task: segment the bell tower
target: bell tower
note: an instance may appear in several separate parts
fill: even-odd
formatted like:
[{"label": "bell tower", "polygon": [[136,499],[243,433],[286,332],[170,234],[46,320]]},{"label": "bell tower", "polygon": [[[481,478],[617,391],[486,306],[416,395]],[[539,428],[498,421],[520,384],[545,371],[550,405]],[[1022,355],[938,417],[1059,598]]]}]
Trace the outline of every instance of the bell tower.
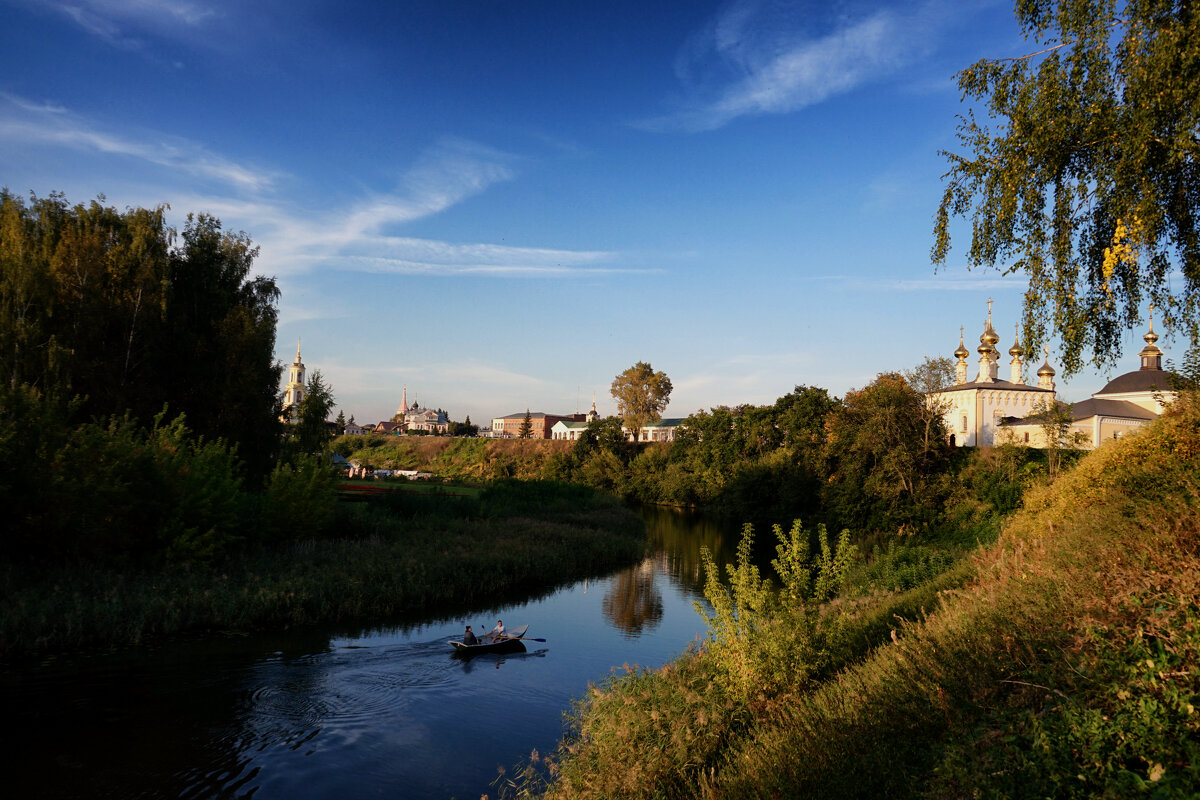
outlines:
[{"label": "bell tower", "polygon": [[289,380],[285,390],[283,405],[285,417],[295,418],[300,404],[303,399],[305,391],[305,367],[301,359],[300,340],[298,340],[296,357],[289,369]]}]

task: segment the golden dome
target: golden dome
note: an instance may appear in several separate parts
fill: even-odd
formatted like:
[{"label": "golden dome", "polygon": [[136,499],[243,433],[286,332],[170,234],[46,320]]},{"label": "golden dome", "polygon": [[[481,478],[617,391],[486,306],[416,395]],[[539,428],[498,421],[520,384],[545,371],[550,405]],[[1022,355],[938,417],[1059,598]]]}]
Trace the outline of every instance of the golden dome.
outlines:
[{"label": "golden dome", "polygon": [[954,355],[960,360],[965,359],[970,355],[969,351],[964,345],[962,328],[960,326],[960,342],[957,349],[954,351]]}]

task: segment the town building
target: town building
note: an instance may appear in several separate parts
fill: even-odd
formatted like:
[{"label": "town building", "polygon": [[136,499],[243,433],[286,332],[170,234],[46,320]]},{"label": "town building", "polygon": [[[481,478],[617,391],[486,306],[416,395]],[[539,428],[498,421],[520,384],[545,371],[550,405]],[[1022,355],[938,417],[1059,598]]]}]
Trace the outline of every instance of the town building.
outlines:
[{"label": "town building", "polygon": [[428,433],[445,434],[448,429],[449,421],[446,415],[436,410],[422,409],[415,406],[404,415],[404,423],[407,431],[423,431]]},{"label": "town building", "polygon": [[493,438],[519,438],[522,425],[527,415],[530,419],[531,427],[530,438],[541,439],[552,439],[554,425],[559,422],[586,422],[587,415],[580,413],[568,415],[554,415],[541,412],[520,412],[501,417],[493,418],[491,422],[491,432]]},{"label": "town building", "polygon": [[622,430],[624,434],[630,441],[645,442],[669,442],[674,441],[676,430],[684,423],[684,418],[664,418],[654,422],[648,423],[640,428],[636,434],[629,429],[623,426]]},{"label": "town building", "polygon": [[551,439],[574,441],[580,439],[590,423],[599,418],[594,397],[590,410],[584,415],[582,420],[575,419],[567,420],[560,420],[554,423],[551,429]]}]

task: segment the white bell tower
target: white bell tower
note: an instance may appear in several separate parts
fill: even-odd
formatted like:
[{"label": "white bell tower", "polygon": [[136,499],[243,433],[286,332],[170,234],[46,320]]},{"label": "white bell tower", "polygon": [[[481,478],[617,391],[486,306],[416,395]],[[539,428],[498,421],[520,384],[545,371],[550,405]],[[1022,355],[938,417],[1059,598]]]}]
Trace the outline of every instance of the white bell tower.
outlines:
[{"label": "white bell tower", "polygon": [[289,368],[289,380],[285,390],[283,405],[285,417],[289,416],[294,420],[299,406],[304,397],[305,389],[305,367],[301,359],[300,344],[298,339],[296,358]]}]

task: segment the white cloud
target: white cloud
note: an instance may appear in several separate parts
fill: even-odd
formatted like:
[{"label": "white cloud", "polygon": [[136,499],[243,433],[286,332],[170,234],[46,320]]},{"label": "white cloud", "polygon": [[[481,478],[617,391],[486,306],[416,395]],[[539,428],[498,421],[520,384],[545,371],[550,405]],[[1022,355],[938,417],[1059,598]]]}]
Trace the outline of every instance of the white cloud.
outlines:
[{"label": "white cloud", "polygon": [[865,11],[830,20],[820,18],[821,7],[798,2],[762,2],[758,0],[737,0],[687,42],[677,61],[676,72],[687,94],[678,110],[640,123],[646,129],[698,131],[717,129],[742,116],[794,112],[886,76],[915,59],[929,47],[947,11],[935,0],[901,9],[868,6]]},{"label": "white cloud", "polygon": [[176,137],[146,134],[140,137],[111,131],[60,106],[47,102],[41,104],[0,92],[0,142],[14,142],[36,146],[58,146],[80,151],[126,157],[173,170],[180,170],[202,178],[213,180],[224,186],[243,191],[260,191],[269,188],[279,175],[235,162],[212,153],[195,142]]}]

